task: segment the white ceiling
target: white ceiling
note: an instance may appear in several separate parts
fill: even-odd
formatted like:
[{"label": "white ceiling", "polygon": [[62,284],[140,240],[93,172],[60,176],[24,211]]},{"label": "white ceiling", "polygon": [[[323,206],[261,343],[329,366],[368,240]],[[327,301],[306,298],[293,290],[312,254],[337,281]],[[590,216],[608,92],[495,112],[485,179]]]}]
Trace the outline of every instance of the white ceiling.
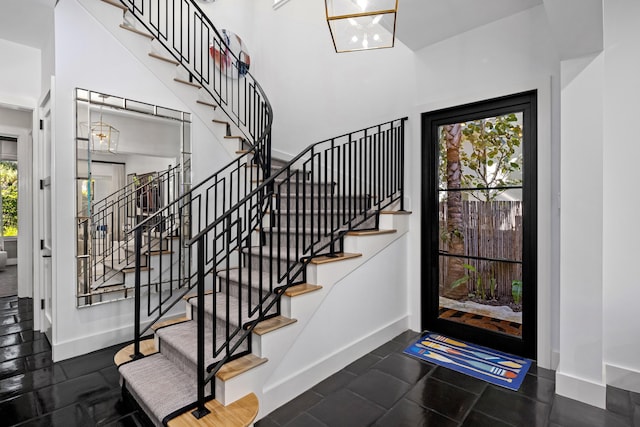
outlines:
[{"label": "white ceiling", "polygon": [[46,46],[47,39],[53,35],[53,7],[57,0],[0,0],[0,39],[5,39],[17,43],[40,49]]},{"label": "white ceiling", "polygon": [[396,37],[409,48],[415,51],[453,36],[490,23],[541,4],[544,0],[399,0],[396,27]]},{"label": "white ceiling", "polygon": [[[602,0],[399,0],[396,37],[409,48],[415,51],[453,36],[490,23],[539,5],[544,4],[552,33],[562,59],[580,56],[602,49]],[[0,0],[0,38],[36,48],[42,49],[53,34],[53,8],[58,0]]]}]

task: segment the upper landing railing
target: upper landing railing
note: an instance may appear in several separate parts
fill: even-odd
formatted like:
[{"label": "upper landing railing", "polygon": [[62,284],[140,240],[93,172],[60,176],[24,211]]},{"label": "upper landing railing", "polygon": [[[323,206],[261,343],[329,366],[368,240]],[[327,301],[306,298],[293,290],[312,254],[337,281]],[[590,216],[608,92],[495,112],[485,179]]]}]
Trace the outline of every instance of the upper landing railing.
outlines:
[{"label": "upper landing railing", "polygon": [[268,176],[270,165],[270,139],[273,116],[272,108],[262,88],[249,71],[250,60],[246,52],[233,52],[229,46],[231,41],[227,33],[218,31],[208,17],[193,0],[119,0],[127,8],[129,13],[143,25],[146,29],[188,73],[190,82],[201,86],[220,107],[243,135],[248,145],[256,147],[253,154],[255,162],[263,168],[264,173]]}]

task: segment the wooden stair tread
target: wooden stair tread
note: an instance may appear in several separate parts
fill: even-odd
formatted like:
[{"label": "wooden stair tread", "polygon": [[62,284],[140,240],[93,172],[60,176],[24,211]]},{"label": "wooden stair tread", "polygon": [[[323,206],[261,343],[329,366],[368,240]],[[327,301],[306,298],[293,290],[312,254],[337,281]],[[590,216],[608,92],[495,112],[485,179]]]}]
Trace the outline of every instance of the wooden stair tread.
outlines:
[{"label": "wooden stair tread", "polygon": [[201,87],[200,85],[196,83],[190,82],[186,80],[179,78],[175,77],[177,78],[174,78],[174,81],[196,88],[200,89]]},{"label": "wooden stair tread", "polygon": [[[126,362],[130,362],[132,360],[131,356],[133,355],[134,351],[134,345],[133,343],[118,351],[114,356],[114,363],[119,366]],[[155,346],[155,340],[151,338],[140,341],[140,351],[143,355],[147,356],[158,352]]]},{"label": "wooden stair tread", "polygon": [[334,262],[355,258],[363,256],[359,253],[339,253],[334,256],[322,256],[316,257],[311,260],[311,264],[319,265]]},{"label": "wooden stair tread", "polygon": [[285,291],[285,295],[289,297],[293,297],[312,292],[322,289],[322,286],[305,283],[296,285],[290,287]]},{"label": "wooden stair tread", "polygon": [[196,103],[199,104],[207,106],[212,108],[215,109],[217,108],[217,105],[214,104],[206,101],[201,100],[197,100]]},{"label": "wooden stair tread", "polygon": [[384,214],[399,215],[408,215],[412,214],[412,211],[407,211],[399,210],[397,211],[381,211],[380,214]]},{"label": "wooden stair tread", "polygon": [[164,255],[171,254],[175,253],[171,250],[150,250],[152,251],[144,252],[144,255],[152,255],[150,256],[159,255]]},{"label": "wooden stair tread", "polygon": [[230,135],[226,135],[225,134],[224,139],[239,139],[243,140],[245,138],[242,136],[236,136]]},{"label": "wooden stair tread", "polygon": [[368,236],[377,235],[392,234],[397,232],[397,230],[393,229],[384,229],[382,230],[354,230],[347,232],[347,235],[352,236]]},{"label": "wooden stair tread", "polygon": [[222,381],[227,381],[234,377],[239,375],[265,363],[269,360],[265,358],[260,358],[251,353],[244,356],[233,360],[224,364],[216,374],[216,377]]},{"label": "wooden stair tread", "polygon": [[152,52],[148,54],[151,57],[177,66],[179,63],[173,59],[171,58],[165,57],[161,55]]},{"label": "wooden stair tread", "polygon": [[156,323],[150,328],[155,331],[164,327],[165,327],[180,323],[191,320],[185,316],[181,316],[181,317],[170,319],[160,322]]},{"label": "wooden stair tread", "polygon": [[253,333],[261,336],[265,334],[276,330],[297,322],[297,319],[293,319],[282,316],[276,316],[269,319],[265,320],[261,322],[254,328]]},{"label": "wooden stair tread", "polygon": [[[122,268],[120,271],[124,273],[134,273],[135,271],[135,267],[125,267],[127,268]],[[140,271],[148,271],[152,270],[152,268],[147,266],[141,266],[140,269]]]},{"label": "wooden stair tread", "polygon": [[250,152],[249,150],[238,150],[234,153],[239,154],[246,154]]},{"label": "wooden stair tread", "polygon": [[[197,297],[197,293],[190,293],[192,294],[188,294],[182,297],[183,300],[188,301],[193,298],[195,298]],[[204,294],[207,295],[213,294],[215,292],[212,290],[205,290]]]},{"label": "wooden stair tread", "polygon": [[124,24],[120,24],[119,27],[126,30],[142,36],[151,40],[155,39],[153,38],[155,37],[145,32]]},{"label": "wooden stair tread", "polygon": [[101,0],[104,2],[111,5],[124,11],[127,11],[128,9],[127,7],[120,3],[114,0]]},{"label": "wooden stair tread", "polygon": [[215,123],[229,125],[229,122],[227,121],[215,119],[212,119],[212,122]]},{"label": "wooden stair tread", "polygon": [[257,397],[254,393],[250,393],[242,398],[224,407],[218,400],[211,400],[205,404],[210,413],[198,420],[191,414],[192,410],[189,410],[179,416],[172,419],[166,424],[170,427],[193,427],[197,426],[212,427],[243,427],[251,425],[255,419],[258,413],[259,405]]}]

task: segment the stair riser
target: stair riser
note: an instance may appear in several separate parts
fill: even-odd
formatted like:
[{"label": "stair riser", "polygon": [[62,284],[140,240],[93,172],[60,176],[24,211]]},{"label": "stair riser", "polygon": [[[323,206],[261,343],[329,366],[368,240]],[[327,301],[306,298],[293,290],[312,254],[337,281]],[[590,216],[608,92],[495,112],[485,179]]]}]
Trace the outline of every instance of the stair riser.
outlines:
[{"label": "stair riser", "polygon": [[273,209],[281,209],[289,211],[304,212],[318,210],[324,210],[354,213],[360,211],[367,210],[370,206],[370,200],[368,196],[355,197],[351,197],[315,195],[314,197],[292,194],[280,195]]},{"label": "stair riser", "polygon": [[[141,249],[143,253],[151,251],[167,251],[172,250],[176,251],[180,244],[180,240],[176,238],[176,239],[152,237],[150,239],[145,235],[143,235],[143,244]],[[135,244],[132,238],[126,248],[126,254],[133,260],[135,253]]]},{"label": "stair riser", "polygon": [[273,259],[269,260],[269,255],[268,248],[265,248],[265,252],[261,255],[256,253],[244,254],[243,266],[250,269],[257,270],[260,268],[260,263],[262,260],[262,271],[276,275],[281,272],[288,270],[289,266],[298,262],[298,259],[292,254],[288,260],[286,254],[282,254],[279,260],[275,252],[273,256]]},{"label": "stair riser", "polygon": [[280,227],[281,229],[292,228],[309,229],[313,228],[332,229],[343,228],[344,223],[348,222],[349,216],[345,213],[336,214],[312,213],[297,215],[295,211],[291,211],[283,214],[274,213],[269,222],[270,226],[275,227]]},{"label": "stair riser", "polygon": [[[177,348],[172,345],[168,342],[160,339],[160,343],[163,355],[186,373],[193,380],[194,388],[197,384],[197,378],[196,374],[197,370],[197,363],[196,358],[192,355],[193,359],[183,354],[183,349]],[[244,342],[238,348],[236,352],[246,351],[248,348],[248,342]],[[231,346],[235,345],[239,340],[239,338],[234,338],[231,342]],[[205,349],[206,354],[209,354],[213,351],[210,347]],[[211,330],[205,330],[205,333],[211,333]],[[206,386],[209,391],[211,385],[210,384]]]},{"label": "stair riser", "polygon": [[[224,313],[217,313],[215,319],[215,329],[217,337],[222,337],[226,336],[226,325],[224,317]],[[214,318],[212,314],[205,311],[205,331],[212,331],[214,327]],[[231,332],[237,328],[238,313],[234,311],[231,315],[230,323],[229,327]],[[198,318],[197,313],[197,308],[194,306],[190,306],[192,319],[196,322]],[[222,298],[224,297],[221,293],[220,296]]]},{"label": "stair riser", "polygon": [[[179,286],[177,282],[181,277],[181,275],[180,267],[178,263],[178,258],[176,254],[172,257],[168,254],[162,255],[154,255],[150,256],[148,268],[141,271],[141,284],[157,283],[160,279],[167,282],[170,278],[176,281],[174,288]],[[124,273],[124,282],[128,285],[133,286],[135,283],[135,272],[133,269]],[[183,273],[181,278],[185,278]]]},{"label": "stair riser", "polygon": [[315,197],[326,194],[330,195],[335,193],[335,185],[326,183],[312,183],[294,180],[289,183],[284,183],[276,178],[276,183],[274,187],[275,194],[296,194]]},{"label": "stair riser", "polygon": [[323,233],[314,232],[314,233],[309,232],[305,234],[292,232],[288,235],[285,231],[280,233],[273,231],[265,231],[264,235],[265,243],[268,247],[273,244],[273,248],[280,247],[289,248],[303,254],[313,241],[316,246],[322,246],[330,241],[330,237],[328,237]]},{"label": "stair riser", "polygon": [[[264,282],[262,292],[260,292],[259,286],[256,278],[256,287],[253,286],[249,289],[245,284],[242,288],[243,299],[247,300],[246,299],[246,294],[249,290],[251,293],[251,305],[256,306],[258,300],[264,300],[267,296],[269,292],[269,286],[270,286],[268,282]],[[229,294],[236,298],[240,298],[240,290],[238,282],[234,280],[229,280]],[[221,286],[221,293],[226,293],[226,281],[222,281]],[[275,313],[275,307],[270,311]],[[273,286],[278,286],[274,281]]]}]

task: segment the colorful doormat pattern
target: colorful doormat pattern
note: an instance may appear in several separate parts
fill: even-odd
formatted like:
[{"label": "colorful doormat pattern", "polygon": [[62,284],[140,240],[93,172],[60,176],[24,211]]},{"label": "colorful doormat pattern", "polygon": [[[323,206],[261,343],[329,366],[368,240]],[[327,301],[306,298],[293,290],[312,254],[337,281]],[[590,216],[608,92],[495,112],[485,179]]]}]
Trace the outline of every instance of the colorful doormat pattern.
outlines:
[{"label": "colorful doormat pattern", "polygon": [[437,333],[425,332],[418,340],[405,349],[404,353],[435,364],[446,367],[502,387],[517,391],[525,377],[531,365],[531,360],[514,356],[484,347],[471,344],[452,339]]}]

